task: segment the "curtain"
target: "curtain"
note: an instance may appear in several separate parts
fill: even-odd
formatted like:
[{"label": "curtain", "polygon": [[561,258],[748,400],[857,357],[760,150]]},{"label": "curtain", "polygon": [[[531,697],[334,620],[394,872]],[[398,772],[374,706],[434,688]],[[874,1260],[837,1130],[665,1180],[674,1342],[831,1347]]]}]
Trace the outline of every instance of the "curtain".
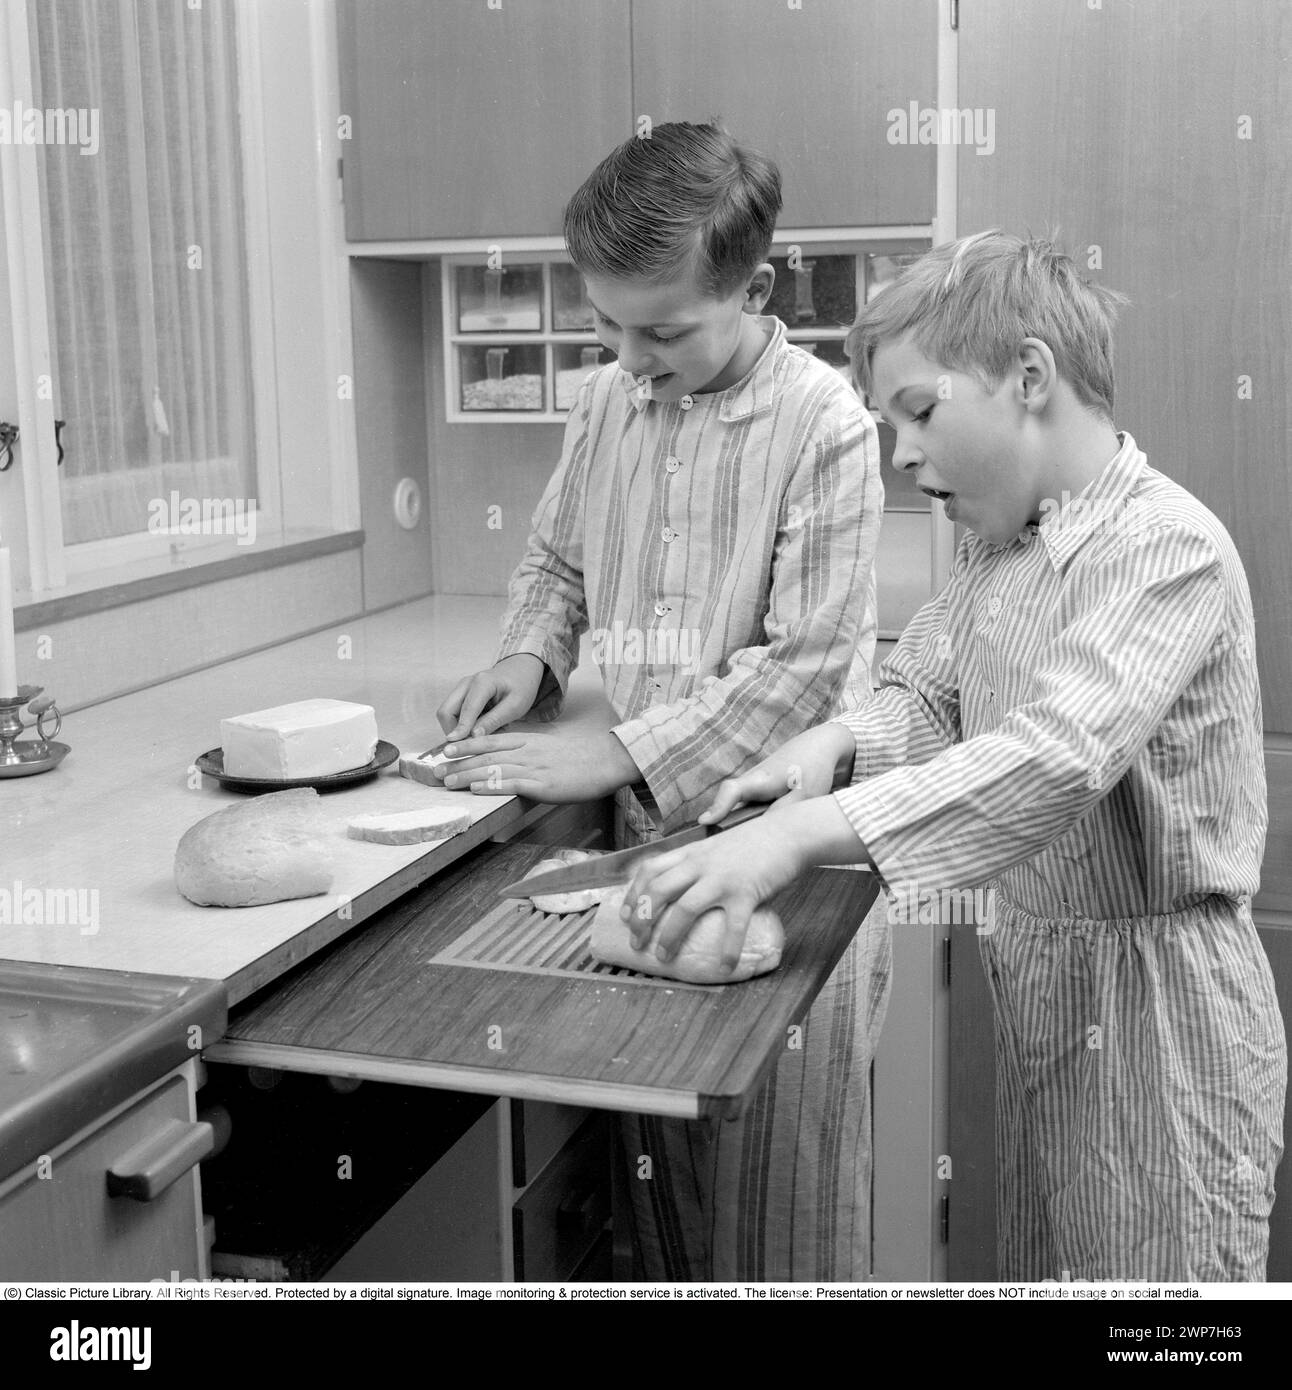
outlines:
[{"label": "curtain", "polygon": [[85,154],[75,145],[47,145],[41,150],[57,415],[66,421],[60,496],[67,544],[145,532],[153,499],[229,498],[249,506],[256,493],[252,380],[233,6],[224,0],[205,0],[194,10],[182,0],[28,0],[37,106],[98,110],[98,150]]}]

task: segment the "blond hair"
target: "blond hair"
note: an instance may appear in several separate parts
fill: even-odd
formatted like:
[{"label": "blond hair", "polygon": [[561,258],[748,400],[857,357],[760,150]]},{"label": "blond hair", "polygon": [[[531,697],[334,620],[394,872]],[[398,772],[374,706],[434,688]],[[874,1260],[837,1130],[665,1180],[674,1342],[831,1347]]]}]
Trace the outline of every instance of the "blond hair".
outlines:
[{"label": "blond hair", "polygon": [[948,368],[969,372],[996,386],[1003,378],[1025,337],[1040,339],[1052,350],[1058,372],[1088,409],[1112,419],[1114,395],[1112,328],[1125,297],[1082,278],[1073,259],[1047,239],[1025,239],[993,229],[930,250],[861,311],[846,342],[857,385],[873,395],[873,357],[878,345],[912,335],[915,344],[928,359]]}]

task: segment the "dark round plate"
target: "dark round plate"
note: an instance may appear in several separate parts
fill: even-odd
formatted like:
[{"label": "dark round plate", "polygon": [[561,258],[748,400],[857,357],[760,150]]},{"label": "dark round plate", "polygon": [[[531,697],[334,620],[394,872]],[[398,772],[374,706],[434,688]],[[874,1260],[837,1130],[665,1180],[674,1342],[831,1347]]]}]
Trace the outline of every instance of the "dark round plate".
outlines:
[{"label": "dark round plate", "polygon": [[374,757],[367,765],[346,771],[313,778],[276,780],[235,777],[225,773],[222,748],[215,748],[204,753],[196,759],[196,765],[201,772],[214,778],[229,790],[253,794],[313,786],[321,792],[369,779],[398,759],[401,753],[395,745],[379,739]]}]

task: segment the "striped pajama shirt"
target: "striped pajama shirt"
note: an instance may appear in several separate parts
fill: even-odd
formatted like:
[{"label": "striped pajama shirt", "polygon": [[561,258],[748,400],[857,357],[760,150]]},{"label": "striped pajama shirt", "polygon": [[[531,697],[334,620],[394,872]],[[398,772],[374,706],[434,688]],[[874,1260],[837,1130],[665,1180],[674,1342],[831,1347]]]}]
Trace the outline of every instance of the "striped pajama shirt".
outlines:
[{"label": "striped pajama shirt", "polygon": [[[498,656],[534,653],[550,670],[532,717],[555,718],[585,630],[618,724],[614,730],[642,772],[650,815],[627,789],[619,794],[621,844],[694,822],[724,778],[748,769],[795,734],[868,697],[876,631],[874,560],[883,501],[875,424],[839,373],[789,342],[779,320],[762,318],[768,344],[749,374],[725,391],[665,403],[644,399],[630,376],[609,365],[587,378],[569,419],[560,463],[538,505],[525,557],[513,575]],[[746,1118],[717,1125],[625,1117],[622,1126],[640,1272],[650,1279],[862,1278],[869,1269],[869,1064],[887,996],[887,921],[881,912],[849,947],[806,1023],[803,1049],[788,1052]],[[650,1179],[639,1178],[641,1156],[650,1156]]]},{"label": "striped pajama shirt", "polygon": [[1222,524],[1190,494],[1151,468],[1128,434],[1118,454],[1086,490],[1004,546],[965,537],[947,587],[915,617],[881,672],[880,689],[865,709],[842,718],[858,743],[853,785],[834,794],[890,890],[903,897],[990,883],[992,911],[980,943],[996,1017],[999,1277],[1016,1280],[1263,1280],[1286,1089],[1286,1043],[1269,966],[1250,919],[1267,827],[1261,718],[1250,596],[1241,563]]}]

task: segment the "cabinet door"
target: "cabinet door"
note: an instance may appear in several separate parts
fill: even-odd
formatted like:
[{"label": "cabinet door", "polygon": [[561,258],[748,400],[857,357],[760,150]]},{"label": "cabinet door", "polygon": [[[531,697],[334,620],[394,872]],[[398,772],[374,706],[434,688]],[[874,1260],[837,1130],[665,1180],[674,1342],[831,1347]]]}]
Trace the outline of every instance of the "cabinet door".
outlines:
[{"label": "cabinet door", "polygon": [[654,123],[677,120],[704,121],[717,115],[736,138],[775,159],[781,170],[784,200],[781,227],[923,224],[932,221],[935,189],[934,147],[889,141],[890,113],[936,105],[936,6],[933,0],[805,0],[800,9],[776,0],[632,0],[634,118],[647,114]]},{"label": "cabinet door", "polygon": [[191,1167],[150,1201],[108,1196],[106,1174],[124,1156],[174,1122],[193,1122],[193,1082],[187,1072],[176,1074],[113,1119],[51,1154],[47,1173],[34,1163],[0,1187],[0,1280],[150,1280],[207,1278],[197,1167]]},{"label": "cabinet door", "polygon": [[379,4],[342,0],[337,9],[343,114],[352,118],[351,141],[342,147],[347,236],[351,241],[560,234],[563,205],[599,160],[631,133],[628,0],[505,0],[495,9],[481,0],[384,0]]},{"label": "cabinet door", "polygon": [[1014,232],[1054,229],[1095,279],[1129,295],[1117,339],[1117,424],[1132,433],[1154,467],[1183,484],[1219,516],[1235,540],[1251,583],[1266,728],[1292,733],[1292,654],[1287,617],[1292,601],[1292,546],[1287,545],[1292,492],[1286,442],[1292,433],[1292,395],[1287,388],[1292,309],[1287,287],[1292,255],[1292,142],[1287,139],[1286,113],[1291,96],[1292,7],[1255,0],[1139,0],[1135,5],[1036,5],[1029,0],[975,0],[961,8],[958,97],[962,106],[995,111],[996,151],[991,159],[960,151],[958,229],[962,235],[998,225]]}]

